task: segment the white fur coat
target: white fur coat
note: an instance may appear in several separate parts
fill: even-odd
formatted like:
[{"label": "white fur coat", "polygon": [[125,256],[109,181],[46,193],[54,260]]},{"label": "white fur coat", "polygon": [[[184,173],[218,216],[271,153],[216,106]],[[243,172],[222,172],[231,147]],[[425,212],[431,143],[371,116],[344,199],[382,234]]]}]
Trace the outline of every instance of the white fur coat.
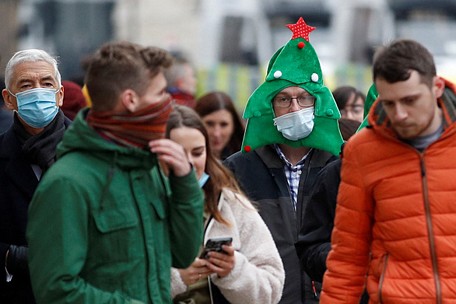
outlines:
[{"label": "white fur coat", "polygon": [[[285,275],[281,259],[269,230],[256,210],[245,196],[234,193],[227,189],[223,189],[218,206],[223,217],[231,223],[229,227],[212,219],[207,228],[204,237],[204,243],[210,238],[216,237],[229,236],[233,237],[233,245],[235,249],[235,266],[228,276],[219,279],[215,273],[210,277],[211,283],[215,284],[230,303],[255,304],[259,303],[266,304],[273,304],[278,303],[282,295]],[[177,269],[173,268],[171,273],[172,283],[172,297],[187,290],[187,287],[182,280]]]}]

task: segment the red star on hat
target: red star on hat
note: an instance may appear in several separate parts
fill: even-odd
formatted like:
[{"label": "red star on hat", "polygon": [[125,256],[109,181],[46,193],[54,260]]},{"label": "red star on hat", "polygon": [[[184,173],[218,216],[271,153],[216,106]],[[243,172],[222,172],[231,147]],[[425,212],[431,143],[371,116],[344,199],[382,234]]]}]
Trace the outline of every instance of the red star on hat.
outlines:
[{"label": "red star on hat", "polygon": [[310,26],[306,24],[306,23],[301,16],[296,24],[288,24],[287,26],[293,33],[293,35],[291,39],[295,39],[301,37],[305,39],[307,41],[309,41],[309,34],[317,28]]}]

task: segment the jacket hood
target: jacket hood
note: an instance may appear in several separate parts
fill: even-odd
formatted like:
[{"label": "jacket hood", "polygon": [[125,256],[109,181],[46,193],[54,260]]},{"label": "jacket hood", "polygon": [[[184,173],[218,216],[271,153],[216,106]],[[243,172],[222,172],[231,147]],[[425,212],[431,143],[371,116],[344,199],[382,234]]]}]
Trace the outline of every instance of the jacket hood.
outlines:
[{"label": "jacket hood", "polygon": [[157,164],[157,160],[156,155],[147,150],[143,150],[138,148],[128,147],[124,147],[111,142],[103,138],[91,127],[87,124],[86,117],[90,109],[88,108],[80,111],[71,125],[65,133],[62,141],[57,147],[57,158],[61,158],[67,154],[75,152],[82,153],[86,153],[105,160],[108,162],[114,162],[123,169],[145,169],[153,167]]},{"label": "jacket hood", "polygon": [[368,125],[368,114],[370,109],[377,98],[378,97],[378,93],[376,89],[375,84],[372,84],[369,89],[364,103],[364,119],[357,131],[358,132],[362,129]]}]

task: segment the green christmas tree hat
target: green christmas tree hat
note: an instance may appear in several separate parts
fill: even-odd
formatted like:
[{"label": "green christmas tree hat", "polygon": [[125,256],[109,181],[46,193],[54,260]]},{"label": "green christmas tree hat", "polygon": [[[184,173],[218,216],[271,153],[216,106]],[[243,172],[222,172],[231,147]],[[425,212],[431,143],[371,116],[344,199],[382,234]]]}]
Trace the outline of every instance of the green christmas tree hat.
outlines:
[{"label": "green christmas tree hat", "polygon": [[[269,63],[265,81],[251,95],[247,103],[243,116],[248,121],[242,144],[242,151],[247,152],[268,144],[285,144],[295,147],[305,146],[325,150],[335,155],[339,155],[343,141],[338,124],[340,113],[331,92],[323,83],[323,78],[319,61],[315,51],[309,41],[309,35],[315,28],[307,25],[301,17],[296,24],[286,25],[293,33],[291,40],[274,54]],[[316,97],[314,109],[314,127],[309,136],[295,141],[287,139],[278,131],[273,121],[275,117],[272,102],[274,96],[284,89],[291,86],[297,86],[302,88],[312,95]]]}]

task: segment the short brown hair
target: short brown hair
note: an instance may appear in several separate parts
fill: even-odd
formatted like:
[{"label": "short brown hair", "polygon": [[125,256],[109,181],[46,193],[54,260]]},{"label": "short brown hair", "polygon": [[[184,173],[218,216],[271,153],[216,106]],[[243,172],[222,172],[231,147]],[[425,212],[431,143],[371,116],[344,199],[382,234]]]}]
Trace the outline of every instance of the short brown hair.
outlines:
[{"label": "short brown hair", "polygon": [[132,89],[140,95],[144,94],[147,87],[150,83],[150,80],[165,68],[169,67],[173,59],[168,52],[162,49],[154,47],[144,47],[140,45],[129,42],[109,42],[100,47],[90,59],[89,65],[85,80],[88,91],[92,101],[92,109],[95,111],[107,111],[113,109],[117,103],[120,93],[127,89]]},{"label": "short brown hair", "polygon": [[421,82],[431,87],[434,76],[436,76],[436,68],[432,54],[422,45],[414,40],[401,39],[394,41],[388,45],[379,49],[374,55],[373,72],[373,80],[381,78],[391,83],[408,80],[412,71],[416,71],[420,74]]}]

